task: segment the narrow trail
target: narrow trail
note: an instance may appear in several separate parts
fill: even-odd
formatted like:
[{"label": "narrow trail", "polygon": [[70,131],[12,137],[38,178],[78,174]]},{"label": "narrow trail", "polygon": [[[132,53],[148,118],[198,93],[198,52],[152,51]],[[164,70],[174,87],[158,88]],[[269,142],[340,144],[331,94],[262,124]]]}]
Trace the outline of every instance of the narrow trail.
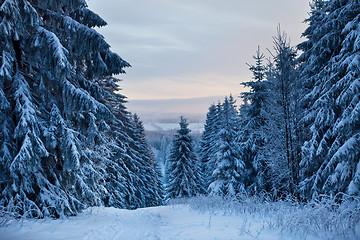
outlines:
[{"label": "narrow trail", "polygon": [[[304,239],[303,236],[290,235],[283,233],[278,229],[272,227],[265,221],[249,215],[232,215],[216,214],[208,212],[202,212],[191,209],[188,205],[172,205],[165,206],[132,210],[123,210],[112,208],[105,208],[101,207],[88,209],[78,216],[65,219],[55,220],[50,219],[40,220],[26,220],[21,223],[13,223],[6,227],[0,227],[0,240],[115,240],[212,240],[239,240],[237,239],[245,240],[262,239],[267,240],[290,239]],[[314,240],[317,238],[311,238],[306,235],[306,240]]]}]

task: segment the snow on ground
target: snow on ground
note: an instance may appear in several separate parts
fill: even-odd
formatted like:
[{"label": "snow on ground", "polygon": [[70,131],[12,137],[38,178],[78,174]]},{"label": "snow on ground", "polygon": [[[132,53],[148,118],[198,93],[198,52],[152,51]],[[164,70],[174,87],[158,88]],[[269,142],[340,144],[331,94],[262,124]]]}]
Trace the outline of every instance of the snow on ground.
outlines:
[{"label": "snow on ground", "polygon": [[314,240],[323,239],[314,235],[286,232],[275,226],[269,221],[257,214],[223,212],[219,211],[195,209],[187,204],[176,204],[164,206],[132,210],[124,210],[112,208],[98,207],[88,209],[78,216],[64,219],[55,220],[51,219],[37,220],[23,220],[20,222],[14,222],[0,228],[0,240],[61,240],[126,240],[188,240],[192,239],[197,240],[211,240],[209,239],[224,240],[238,239],[245,240],[261,239],[272,240],[285,239],[298,240]]}]

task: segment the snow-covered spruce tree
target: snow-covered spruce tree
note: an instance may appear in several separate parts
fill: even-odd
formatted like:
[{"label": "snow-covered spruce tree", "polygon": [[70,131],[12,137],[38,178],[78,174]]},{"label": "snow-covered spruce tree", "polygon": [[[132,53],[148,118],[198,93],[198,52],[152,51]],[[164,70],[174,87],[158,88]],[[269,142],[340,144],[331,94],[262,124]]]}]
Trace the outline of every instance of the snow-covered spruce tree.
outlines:
[{"label": "snow-covered spruce tree", "polygon": [[[315,197],[319,194],[335,194],[341,192],[345,192],[352,195],[359,195],[360,183],[360,129],[359,124],[360,114],[359,91],[360,87],[359,80],[360,71],[359,67],[359,41],[360,37],[359,33],[360,5],[358,0],[334,0],[326,1],[321,10],[324,16],[321,25],[316,29],[310,29],[304,34],[315,47],[306,48],[300,45],[304,51],[305,60],[303,65],[312,64],[319,70],[315,72],[306,72],[304,76],[313,79],[311,89],[303,99],[310,108],[304,118],[304,122],[310,126],[303,149],[303,158],[301,163],[302,171],[302,177],[301,188],[304,198]],[[312,55],[314,60],[307,61]],[[310,22],[316,22],[310,18]]]},{"label": "snow-covered spruce tree", "polygon": [[201,137],[200,146],[200,151],[199,155],[201,163],[201,170],[203,178],[204,190],[208,188],[211,182],[211,176],[214,169],[214,164],[216,156],[217,149],[217,145],[218,141],[217,140],[219,128],[219,114],[218,109],[216,105],[212,104],[209,108],[209,110],[206,117],[206,121],[204,127],[204,131]]},{"label": "snow-covered spruce tree", "polygon": [[[315,74],[319,72],[322,66],[329,60],[331,56],[331,52],[329,47],[334,44],[332,41],[337,41],[337,36],[329,36],[324,39],[322,33],[320,32],[324,31],[323,26],[325,23],[326,14],[324,10],[326,0],[313,0],[311,4],[310,3],[311,10],[309,18],[304,21],[309,25],[302,35],[303,37],[307,37],[307,40],[301,43],[297,47],[304,52],[299,56],[297,61],[301,63],[302,61],[307,63],[299,66],[300,79],[305,92],[311,91],[314,86],[314,82],[316,81]],[[302,107],[306,110],[309,106],[306,105]],[[325,43],[325,42],[330,43],[328,47]],[[307,103],[303,100],[303,104]],[[311,102],[307,104],[312,105]]]},{"label": "snow-covered spruce tree", "polygon": [[[311,4],[311,9],[310,16],[306,21],[309,25],[302,35],[302,36],[308,38],[297,46],[303,53],[298,57],[299,64],[299,80],[301,81],[303,92],[303,96],[300,103],[303,110],[303,116],[300,122],[304,132],[304,139],[309,141],[311,133],[310,132],[310,128],[314,121],[314,114],[309,114],[314,103],[321,90],[315,86],[319,76],[325,74],[325,71],[320,71],[330,59],[332,54],[331,50],[339,40],[338,35],[329,32],[329,23],[326,22],[327,15],[324,7],[327,1],[321,0],[313,0]],[[306,147],[302,149],[302,157],[300,165],[300,178],[301,180],[299,188],[301,193],[301,197],[305,199],[311,198],[311,190],[314,179],[314,174],[320,167],[322,159],[316,159],[312,157],[315,153],[315,149],[311,149]],[[305,145],[310,144],[306,142]]]},{"label": "snow-covered spruce tree", "polygon": [[299,140],[298,126],[297,122],[299,111],[297,102],[299,98],[298,93],[299,86],[298,86],[296,66],[295,62],[296,52],[290,45],[285,34],[278,30],[278,34],[274,39],[274,63],[268,63],[266,74],[268,88],[266,105],[263,113],[264,121],[263,132],[265,141],[261,150],[263,158],[266,159],[269,172],[268,174],[271,184],[271,192],[274,197],[282,197],[288,195],[296,195],[297,193],[299,155],[300,147]]},{"label": "snow-covered spruce tree", "polygon": [[1,197],[0,204],[9,211],[13,211],[25,216],[36,217],[70,215],[75,214],[84,207],[101,204],[103,197],[107,191],[103,183],[107,161],[111,153],[107,146],[109,140],[103,133],[108,130],[106,126],[116,118],[104,104],[104,91],[98,84],[104,77],[125,72],[122,69],[130,65],[116,54],[112,53],[104,39],[91,27],[106,25],[105,21],[88,9],[84,0],[63,1],[0,0],[0,49],[1,53],[0,86],[1,113],[0,117],[1,133],[0,137]]},{"label": "snow-covered spruce tree", "polygon": [[180,128],[177,133],[173,142],[171,152],[167,164],[166,174],[167,182],[167,198],[174,198],[189,197],[198,195],[203,193],[202,184],[200,177],[200,165],[197,157],[194,151],[194,144],[192,138],[189,134],[191,130],[188,128],[188,124],[187,119],[181,116],[179,124]]},{"label": "snow-covered spruce tree", "polygon": [[281,98],[281,94],[277,86],[275,76],[275,65],[269,60],[267,65],[266,76],[269,86],[268,97],[269,97],[264,114],[266,121],[264,127],[264,138],[265,140],[263,148],[261,150],[262,154],[267,161],[270,188],[269,194],[276,198],[285,196],[290,193],[289,186],[289,179],[290,173],[286,155],[286,150],[283,111],[280,100]]},{"label": "snow-covered spruce tree", "polygon": [[247,190],[253,193],[264,191],[270,192],[269,167],[267,161],[264,157],[262,149],[265,143],[265,136],[264,132],[265,118],[264,113],[268,99],[268,84],[265,78],[265,73],[266,69],[263,62],[265,57],[260,51],[259,47],[254,57],[255,65],[249,65],[249,69],[253,74],[253,80],[241,84],[250,89],[250,91],[242,93],[241,95],[245,103],[240,108],[240,123],[239,136],[237,140],[240,144],[240,148],[241,158],[245,165],[245,170],[244,183]]},{"label": "snow-covered spruce tree", "polygon": [[138,152],[140,157],[139,160],[140,164],[139,168],[140,174],[143,178],[144,185],[140,188],[143,193],[143,201],[145,207],[156,206],[161,205],[163,197],[163,188],[161,180],[161,175],[159,167],[154,157],[154,155],[145,137],[145,130],[143,124],[140,120],[138,116],[135,114],[133,115],[134,127],[133,137],[134,141],[134,149]]},{"label": "snow-covered spruce tree", "polygon": [[152,153],[145,139],[144,130],[142,124],[136,115],[132,116],[127,110],[124,105],[125,101],[125,97],[117,92],[120,90],[117,83],[118,79],[110,77],[102,80],[101,84],[102,88],[107,90],[105,97],[105,104],[112,112],[116,118],[116,121],[112,121],[108,127],[110,131],[105,134],[109,138],[108,147],[111,151],[111,155],[107,158],[105,183],[107,192],[104,202],[106,206],[113,206],[132,209],[140,207],[152,206],[161,204],[162,196],[162,192],[161,185],[156,163],[154,162]]},{"label": "snow-covered spruce tree", "polygon": [[135,208],[140,205],[140,201],[136,199],[135,194],[136,188],[133,182],[133,177],[134,173],[127,167],[133,163],[133,159],[128,153],[130,148],[129,145],[132,139],[127,132],[131,129],[130,113],[126,109],[124,105],[126,101],[124,96],[115,92],[120,90],[117,83],[120,80],[110,77],[109,77],[101,81],[101,87],[107,91],[105,98],[105,105],[112,110],[112,112],[117,119],[110,124],[103,126],[109,129],[106,134],[109,139],[108,145],[107,145],[111,153],[107,160],[106,167],[106,174],[104,179],[107,192],[104,198],[104,202],[105,206],[112,206],[122,208]]},{"label": "snow-covered spruce tree", "polygon": [[217,151],[214,166],[214,168],[211,179],[211,183],[208,189],[209,195],[217,195],[227,197],[234,197],[236,194],[245,190],[244,181],[245,165],[240,156],[240,149],[236,139],[238,135],[238,114],[233,97],[230,94],[230,97],[226,97],[221,107],[221,111],[219,113],[220,120],[219,124],[220,124],[218,135]]}]

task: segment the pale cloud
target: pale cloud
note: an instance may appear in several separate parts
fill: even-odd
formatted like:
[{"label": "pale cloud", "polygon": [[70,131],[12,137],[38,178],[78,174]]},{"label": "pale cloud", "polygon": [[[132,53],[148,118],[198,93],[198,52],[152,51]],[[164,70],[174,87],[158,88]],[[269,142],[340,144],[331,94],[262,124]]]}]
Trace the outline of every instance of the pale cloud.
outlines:
[{"label": "pale cloud", "polygon": [[112,47],[112,50],[131,63],[133,68],[127,70],[128,74],[120,76],[124,80],[121,86],[125,95],[132,99],[153,99],[199,97],[216,95],[221,96],[231,93],[238,95],[242,89],[239,82],[250,80],[251,76],[246,63],[252,63],[252,56],[259,45],[264,49],[272,47],[272,36],[276,34],[276,28],[280,22],[282,29],[286,31],[293,44],[300,42],[300,36],[306,27],[302,22],[307,17],[308,5],[309,0],[196,0],[88,0],[89,7],[107,21],[109,25],[99,30]]},{"label": "pale cloud", "polygon": [[212,96],[223,96],[231,94],[234,96],[238,96],[244,89],[239,83],[240,83],[241,78],[237,76],[230,76],[206,74],[202,75],[187,75],[163,78],[147,78],[146,81],[141,81],[130,83],[129,81],[125,81],[121,84],[123,88],[130,92],[136,92],[138,97],[135,99],[174,99],[197,98]]}]

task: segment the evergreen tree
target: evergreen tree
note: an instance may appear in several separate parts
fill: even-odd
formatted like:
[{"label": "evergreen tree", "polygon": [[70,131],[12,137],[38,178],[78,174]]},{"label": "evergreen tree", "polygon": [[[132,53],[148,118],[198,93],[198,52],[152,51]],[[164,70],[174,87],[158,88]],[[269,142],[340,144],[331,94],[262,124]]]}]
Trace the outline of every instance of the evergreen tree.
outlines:
[{"label": "evergreen tree", "polygon": [[218,109],[213,103],[209,108],[206,118],[205,126],[204,127],[204,131],[201,138],[200,146],[201,146],[200,150],[201,170],[203,178],[204,185],[204,189],[208,188],[211,182],[211,177],[214,167],[214,160],[216,156],[217,146],[217,134],[219,130],[219,125],[218,116],[219,114]]},{"label": "evergreen tree", "polygon": [[263,149],[265,156],[268,160],[270,171],[272,186],[272,193],[276,196],[289,195],[297,195],[299,164],[299,152],[300,147],[299,138],[300,138],[298,122],[299,109],[298,104],[299,95],[298,92],[299,87],[295,62],[296,52],[290,45],[288,41],[285,33],[281,33],[278,28],[278,34],[274,39],[274,63],[269,65],[267,73],[267,81],[269,86],[268,97],[270,101],[267,102],[266,113],[266,123],[264,131],[267,139],[266,144]]},{"label": "evergreen tree", "polygon": [[137,151],[141,157],[140,161],[141,165],[139,166],[140,174],[143,178],[144,185],[140,187],[142,192],[143,192],[144,206],[148,207],[161,205],[163,192],[162,183],[160,180],[161,176],[160,170],[157,163],[154,158],[154,155],[149,146],[145,137],[145,130],[142,123],[139,118],[135,113],[133,116],[135,126],[134,127],[134,147]]},{"label": "evergreen tree", "polygon": [[300,123],[303,127],[305,144],[302,153],[302,158],[300,164],[300,176],[301,180],[299,188],[300,188],[301,196],[306,199],[311,198],[311,189],[314,182],[315,172],[320,168],[322,160],[313,158],[316,150],[305,146],[310,145],[310,137],[311,135],[310,130],[314,120],[314,114],[310,114],[311,109],[320,93],[320,89],[315,85],[320,75],[324,75],[326,71],[320,71],[330,59],[332,54],[331,49],[334,49],[335,43],[338,39],[338,35],[329,32],[329,23],[326,21],[327,17],[325,6],[327,1],[321,0],[312,0],[310,17],[306,20],[309,26],[302,35],[308,39],[298,45],[298,48],[304,52],[299,56],[300,67],[299,65],[300,78],[304,95],[301,100],[301,104],[304,113]]},{"label": "evergreen tree", "polygon": [[[88,8],[84,0],[64,1],[47,1],[7,0],[0,2],[0,104],[0,171],[1,175],[0,192],[0,205],[13,212],[32,217],[74,215],[85,207],[104,204],[119,207],[137,207],[157,204],[155,190],[145,189],[150,178],[155,183],[156,174],[152,169],[149,153],[145,154],[145,145],[139,146],[143,141],[137,127],[126,110],[124,96],[114,93],[119,90],[116,79],[111,75],[124,73],[124,68],[131,66],[112,51],[102,36],[92,28],[105,26],[106,22]],[[149,176],[139,175],[138,169],[147,166],[140,174],[150,174]]]},{"label": "evergreen tree", "polygon": [[[359,2],[355,0],[333,0],[325,2],[321,9],[324,14],[322,22],[317,31],[310,29],[305,33],[308,42],[315,42],[318,48],[306,48],[304,53],[305,59],[318,53],[317,62],[311,62],[319,71],[306,73],[305,77],[317,80],[312,82],[312,87],[307,93],[303,100],[310,108],[303,119],[308,126],[308,131],[303,149],[303,158],[301,163],[303,180],[300,185],[304,198],[311,198],[323,193],[330,194],[344,192],[354,195],[359,195],[359,128],[359,62],[358,25],[360,10]],[[308,64],[304,61],[303,65]]]},{"label": "evergreen tree", "polygon": [[285,34],[281,34],[279,29],[278,34],[274,39],[274,62],[269,61],[266,67],[263,62],[264,56],[258,49],[255,57],[256,65],[249,65],[252,72],[254,81],[243,83],[246,87],[250,87],[250,91],[242,94],[244,102],[240,109],[240,128],[238,140],[240,147],[241,159],[245,166],[245,173],[242,180],[249,192],[257,194],[262,192],[270,193],[275,197],[282,197],[288,195],[297,195],[296,189],[298,182],[299,162],[301,142],[298,121],[300,112],[298,104],[299,94],[299,85],[297,75],[295,58],[297,53],[290,45]]},{"label": "evergreen tree", "polygon": [[[326,12],[325,13],[324,8],[326,1],[324,0],[313,0],[310,6],[311,8],[310,17],[304,21],[308,24],[308,27],[302,35],[308,39],[298,45],[298,49],[302,50],[304,52],[298,57],[298,62],[306,62],[306,64],[299,65],[300,79],[302,82],[302,86],[307,92],[312,90],[315,81],[314,74],[319,72],[322,66],[330,59],[331,55],[330,49],[323,43],[327,42],[329,43],[335,39],[335,36],[323,38],[321,32],[324,31],[323,26],[325,24]],[[305,109],[309,106],[304,106]],[[333,46],[333,43],[329,44]]]},{"label": "evergreen tree", "polygon": [[240,109],[240,130],[239,137],[237,140],[240,144],[240,149],[242,161],[245,163],[246,175],[244,182],[246,188],[251,192],[266,191],[270,191],[267,159],[264,158],[262,149],[265,143],[264,124],[265,126],[265,114],[267,101],[269,101],[267,92],[268,90],[268,84],[265,80],[265,73],[266,69],[263,62],[265,56],[260,51],[259,47],[254,57],[255,65],[249,65],[249,69],[253,74],[253,80],[248,82],[242,83],[245,87],[250,88],[250,92],[245,92],[241,94],[244,102]]},{"label": "evergreen tree", "polygon": [[152,153],[146,141],[142,124],[136,115],[132,116],[127,110],[124,105],[126,99],[123,95],[116,93],[119,89],[116,83],[119,80],[112,78],[108,78],[102,81],[102,87],[108,91],[108,93],[105,98],[106,104],[112,111],[117,120],[111,123],[108,127],[111,131],[107,131],[107,137],[111,140],[108,145],[112,153],[107,160],[106,179],[107,194],[104,200],[106,206],[113,206],[132,209],[140,207],[152,206],[161,204],[162,198],[162,188],[160,180],[160,174],[154,161]]},{"label": "evergreen tree", "polygon": [[168,182],[167,185],[167,198],[175,198],[188,197],[195,196],[203,192],[201,179],[200,178],[200,165],[198,161],[197,157],[194,151],[194,144],[192,138],[189,134],[191,130],[188,127],[188,123],[185,117],[180,117],[180,123],[179,121],[180,128],[177,132],[172,147],[170,155],[168,160],[167,169],[166,173]]},{"label": "evergreen tree", "polygon": [[133,172],[131,167],[133,160],[130,154],[128,153],[130,148],[129,144],[132,140],[128,133],[131,126],[130,114],[125,107],[125,96],[115,93],[119,88],[117,84],[118,79],[111,78],[107,78],[106,81],[102,81],[102,88],[106,89],[108,92],[105,97],[105,103],[112,111],[112,112],[117,119],[110,124],[106,126],[109,130],[106,134],[110,141],[109,142],[108,147],[111,153],[107,161],[106,168],[106,172],[105,185],[107,190],[107,194],[104,197],[105,206],[113,206],[121,208],[135,208],[140,206],[140,201],[135,197],[136,187],[133,182],[133,176],[137,174]]},{"label": "evergreen tree", "polygon": [[235,105],[235,100],[231,97],[226,97],[219,113],[220,123],[218,134],[218,139],[216,156],[214,166],[214,170],[212,174],[211,183],[208,189],[209,195],[231,196],[235,196],[236,194],[245,190],[244,181],[245,164],[241,159],[239,155],[239,147],[236,141],[235,141],[238,134],[238,114]]}]

